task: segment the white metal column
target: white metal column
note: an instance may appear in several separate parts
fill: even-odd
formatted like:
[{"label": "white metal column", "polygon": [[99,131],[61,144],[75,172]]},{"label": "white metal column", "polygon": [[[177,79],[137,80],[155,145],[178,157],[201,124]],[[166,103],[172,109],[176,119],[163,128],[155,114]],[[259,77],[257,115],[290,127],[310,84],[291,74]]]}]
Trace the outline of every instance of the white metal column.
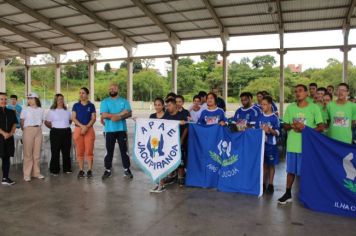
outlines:
[{"label": "white metal column", "polygon": [[95,67],[94,54],[92,53],[88,53],[89,62],[88,67],[89,86],[90,95],[90,99],[93,103],[95,99],[94,93],[95,93],[94,85],[95,77]]},{"label": "white metal column", "polygon": [[348,79],[348,53],[351,49],[348,44],[349,28],[343,30],[343,36],[344,44],[341,50],[343,53],[343,67],[342,78],[342,82],[343,82],[347,83]]},{"label": "white metal column", "polygon": [[223,98],[225,101],[225,102],[227,106],[228,90],[228,59],[227,61],[228,54],[226,48],[227,47],[226,43],[223,43],[223,51],[222,55],[223,61]]},{"label": "white metal column", "polygon": [[5,63],[5,59],[0,59],[0,92],[6,92],[6,80]]},{"label": "white metal column", "polygon": [[132,49],[127,49],[127,68],[128,72],[127,87],[127,99],[131,104],[133,101],[133,66]]},{"label": "white metal column", "polygon": [[57,55],[53,55],[55,59],[55,92],[57,93],[61,93],[61,67],[59,63],[60,63],[60,56],[59,54]]},{"label": "white metal column", "polygon": [[31,82],[32,84],[31,75],[30,58],[31,57],[25,57],[25,96],[27,96],[30,92],[31,94],[31,89],[32,87]]},{"label": "white metal column", "polygon": [[176,45],[170,45],[172,46],[171,67],[172,65],[172,80],[171,91],[175,93],[177,93],[177,79],[178,73],[177,75],[178,67],[178,56],[176,55],[177,51]]}]

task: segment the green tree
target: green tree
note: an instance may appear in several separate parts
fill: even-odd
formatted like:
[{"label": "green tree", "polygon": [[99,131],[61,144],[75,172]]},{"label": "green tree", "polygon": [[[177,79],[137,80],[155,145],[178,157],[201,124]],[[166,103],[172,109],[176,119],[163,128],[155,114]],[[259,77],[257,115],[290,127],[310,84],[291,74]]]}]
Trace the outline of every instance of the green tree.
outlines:
[{"label": "green tree", "polygon": [[104,66],[104,69],[106,73],[112,72],[111,71],[111,67],[110,63],[106,63]]}]

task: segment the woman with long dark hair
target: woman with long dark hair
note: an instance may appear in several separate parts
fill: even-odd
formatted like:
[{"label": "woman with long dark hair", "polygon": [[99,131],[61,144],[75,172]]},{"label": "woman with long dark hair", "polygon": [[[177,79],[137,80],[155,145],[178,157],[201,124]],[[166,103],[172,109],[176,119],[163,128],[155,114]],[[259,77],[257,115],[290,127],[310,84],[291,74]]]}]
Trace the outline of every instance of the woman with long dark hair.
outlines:
[{"label": "woman with long dark hair", "polygon": [[61,94],[56,94],[52,105],[47,115],[46,119],[45,124],[50,130],[51,157],[50,164],[50,172],[53,176],[57,176],[60,171],[60,153],[62,153],[63,165],[63,172],[68,174],[72,172],[71,167],[70,151],[71,147],[72,134],[70,126],[71,122],[71,112],[67,110],[67,108],[64,102],[64,96]]},{"label": "woman with long dark hair", "polygon": [[86,157],[88,165],[88,170],[86,175],[87,179],[92,177],[93,160],[94,156],[93,152],[94,150],[95,132],[93,126],[96,120],[96,110],[94,105],[89,100],[89,90],[85,87],[81,87],[79,94],[80,98],[79,102],[75,103],[72,110],[72,120],[75,124],[75,129],[73,135],[74,140],[76,148],[76,157],[79,165],[79,169],[78,178],[85,178],[84,165],[84,157]]},{"label": "woman with long dark hair", "polygon": [[24,180],[27,182],[31,181],[31,177],[40,179],[44,179],[44,177],[40,171],[40,157],[43,137],[41,128],[45,115],[44,109],[41,108],[41,103],[37,94],[35,93],[30,93],[27,97],[28,102],[28,106],[23,109],[20,116],[21,122],[21,127],[23,130],[23,150],[24,154],[23,163],[23,168]]}]

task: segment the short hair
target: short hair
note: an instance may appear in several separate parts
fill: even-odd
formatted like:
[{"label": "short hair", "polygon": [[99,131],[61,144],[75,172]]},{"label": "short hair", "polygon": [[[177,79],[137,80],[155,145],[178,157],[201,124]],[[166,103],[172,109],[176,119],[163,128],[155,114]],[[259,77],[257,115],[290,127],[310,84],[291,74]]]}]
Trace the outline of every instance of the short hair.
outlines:
[{"label": "short hair", "polygon": [[253,98],[253,95],[249,92],[243,92],[240,94],[240,98],[245,97],[247,97],[251,99]]},{"label": "short hair", "polygon": [[324,87],[321,87],[317,88],[317,91],[323,91],[325,94],[327,91],[328,90]]},{"label": "short hair", "polygon": [[206,95],[207,97],[211,95],[212,96],[213,96],[215,103],[216,106],[217,102],[217,98],[218,98],[216,94],[211,92],[210,92]]},{"label": "short hair", "polygon": [[329,88],[329,87],[333,89],[334,91],[334,86],[332,85],[328,85],[327,88]]},{"label": "short hair", "polygon": [[86,87],[81,87],[80,90],[82,90],[87,94],[89,94],[89,89]]},{"label": "short hair", "polygon": [[16,99],[17,100],[18,99],[17,95],[11,95],[10,98],[12,99]]},{"label": "short hair", "polygon": [[171,92],[167,94],[166,97],[166,98],[170,98],[171,97],[176,98],[177,95],[173,92]]},{"label": "short hair", "polygon": [[263,97],[263,91],[259,91],[256,93],[256,97],[258,95],[262,95]]},{"label": "short hair", "polygon": [[333,99],[333,95],[330,93],[326,92],[324,95],[324,96],[328,96],[332,99],[331,100]]},{"label": "short hair", "polygon": [[269,94],[266,90],[262,90],[264,91],[261,91],[263,95],[264,96],[268,96]]},{"label": "short hair", "polygon": [[308,90],[307,86],[306,86],[303,84],[299,84],[295,86],[295,88],[302,87],[304,90],[305,91],[307,92]]},{"label": "short hair", "polygon": [[347,91],[349,91],[349,85],[346,83],[340,83],[339,82],[338,87],[343,86],[347,88]]},{"label": "short hair", "polygon": [[178,95],[177,94],[176,99],[179,98],[177,99],[182,99],[183,103],[185,101],[183,96],[182,95]]},{"label": "short hair", "polygon": [[0,95],[4,96],[8,96],[7,95],[5,92],[0,92]]},{"label": "short hair", "polygon": [[170,98],[166,99],[165,103],[166,102],[167,105],[169,103],[176,104],[176,102],[175,98]]},{"label": "short hair", "polygon": [[208,95],[205,91],[200,91],[198,94],[199,97],[204,97]]},{"label": "short hair", "polygon": [[201,100],[201,97],[199,95],[195,95],[193,98],[193,102],[196,98],[197,99]]},{"label": "short hair", "polygon": [[164,100],[160,97],[158,97],[154,99],[154,104],[157,100],[158,101],[163,105],[164,105]]},{"label": "short hair", "polygon": [[266,101],[270,104],[274,103],[273,102],[273,100],[271,96],[267,95],[268,96],[264,96],[262,100],[265,100]]},{"label": "short hair", "polygon": [[314,87],[318,87],[318,85],[317,84],[313,82],[314,83],[310,83],[309,86],[309,87],[314,86]]}]

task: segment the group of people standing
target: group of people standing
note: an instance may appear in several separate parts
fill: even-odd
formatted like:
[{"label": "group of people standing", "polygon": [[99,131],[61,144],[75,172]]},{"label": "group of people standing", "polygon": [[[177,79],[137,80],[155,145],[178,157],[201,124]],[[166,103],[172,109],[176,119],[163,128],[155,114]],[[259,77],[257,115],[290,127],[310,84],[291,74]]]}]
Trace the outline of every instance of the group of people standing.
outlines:
[{"label": "group of people standing", "polygon": [[[85,86],[79,90],[79,101],[73,105],[72,111],[69,111],[65,103],[63,94],[56,94],[52,105],[47,113],[41,107],[41,103],[38,95],[34,92],[27,94],[27,105],[23,108],[17,104],[17,98],[14,94],[10,96],[11,101],[9,105],[7,103],[7,97],[6,93],[0,93],[0,156],[2,159],[2,168],[3,174],[2,185],[12,185],[16,183],[9,178],[10,162],[10,158],[14,156],[14,135],[17,129],[22,129],[23,157],[23,177],[24,181],[29,182],[33,179],[45,179],[44,175],[41,174],[40,167],[40,160],[43,140],[42,125],[47,126],[50,130],[49,139],[50,137],[51,155],[49,167],[49,171],[52,176],[58,176],[60,173],[60,157],[62,154],[62,161],[63,173],[68,174],[72,174],[71,158],[70,156],[73,139],[75,147],[77,160],[79,169],[77,178],[93,178],[93,168],[95,133],[93,126],[96,121],[96,109],[94,104],[89,101],[89,91]],[[127,132],[126,119],[131,116],[131,109],[130,105],[126,99],[119,97],[118,93],[119,89],[118,85],[112,84],[109,89],[109,97],[103,100],[100,107],[101,119],[105,131],[106,145],[107,150],[104,163],[105,169],[102,179],[108,179],[111,175],[112,165],[114,150],[117,141],[119,144],[124,170],[124,175],[129,178],[133,178],[130,168],[130,161],[127,149]],[[84,159],[87,159],[87,172],[84,171]],[[74,130],[72,133],[71,124],[74,123]]]},{"label": "group of people standing", "polygon": [[[275,172],[275,167],[279,161],[279,152],[277,146],[277,138],[283,128],[288,134],[287,141],[286,168],[287,174],[286,193],[277,201],[282,204],[292,201],[291,189],[296,176],[301,175],[302,151],[302,138],[301,133],[306,125],[336,140],[352,144],[352,130],[356,125],[356,104],[349,101],[349,84],[341,83],[337,86],[336,94],[333,86],[323,87],[318,88],[316,83],[311,83],[308,87],[300,83],[294,87],[295,102],[289,104],[282,119],[280,119],[278,109],[272,98],[267,91],[261,91],[256,94],[256,103],[253,103],[253,95],[249,92],[244,92],[240,94],[241,107],[237,109],[233,117],[227,118],[225,114],[226,108],[225,101],[217,95],[217,91],[213,89],[209,94],[203,91],[193,97],[193,104],[185,110],[183,96],[170,93],[164,98],[155,98],[154,103],[155,113],[151,114],[150,118],[180,121],[181,147],[182,159],[180,167],[169,175],[149,191],[159,194],[165,190],[165,186],[176,182],[182,187],[185,183],[185,173],[188,163],[188,122],[196,123],[204,125],[228,125],[232,131],[239,132],[249,129],[263,129],[266,135],[265,143],[263,188],[266,193],[274,193],[273,181]],[[78,178],[91,178],[93,174],[93,167],[95,132],[93,126],[97,118],[95,105],[89,101],[89,90],[83,86],[79,93],[79,101],[74,104],[71,113],[67,108],[62,94],[56,94],[52,106],[46,114],[36,93],[30,93],[27,97],[27,106],[22,109],[16,104],[17,96],[11,96],[11,102],[7,107],[7,97],[5,93],[0,93],[0,152],[3,174],[2,184],[9,185],[15,184],[9,177],[10,157],[14,155],[14,134],[17,128],[21,128],[23,132],[23,177],[25,181],[29,181],[33,178],[43,179],[40,169],[40,160],[42,140],[42,126],[43,122],[50,130],[51,155],[50,166],[50,175],[57,176],[60,172],[60,152],[63,158],[63,172],[68,174],[72,173],[70,151],[73,138],[79,167]],[[104,127],[106,154],[104,160],[105,169],[101,179],[105,180],[112,175],[112,165],[115,145],[118,141],[125,176],[132,179],[133,175],[130,169],[130,161],[127,144],[127,130],[126,119],[132,116],[132,112],[129,102],[125,99],[119,96],[119,86],[113,83],[109,89],[109,97],[102,101],[100,107],[101,122]],[[84,171],[84,159],[87,159],[87,172]],[[71,129],[71,123],[75,123],[74,133]],[[332,98],[335,92],[336,99]]]}]

